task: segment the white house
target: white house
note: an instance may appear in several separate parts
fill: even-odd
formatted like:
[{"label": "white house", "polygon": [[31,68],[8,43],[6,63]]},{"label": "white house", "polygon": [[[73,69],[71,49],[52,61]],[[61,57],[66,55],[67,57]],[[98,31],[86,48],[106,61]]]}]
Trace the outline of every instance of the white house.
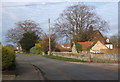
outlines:
[{"label": "white house", "polygon": [[112,49],[113,49],[113,45],[108,38],[107,40],[106,38],[106,43],[105,44],[107,48]]}]

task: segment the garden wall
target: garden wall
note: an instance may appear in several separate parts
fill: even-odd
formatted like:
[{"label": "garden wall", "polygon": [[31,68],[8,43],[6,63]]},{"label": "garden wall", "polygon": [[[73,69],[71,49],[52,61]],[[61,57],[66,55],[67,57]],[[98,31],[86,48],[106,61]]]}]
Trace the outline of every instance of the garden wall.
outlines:
[{"label": "garden wall", "polygon": [[118,61],[118,54],[88,54],[84,53],[86,54],[81,53],[77,53],[67,52],[53,52],[52,54],[55,56],[60,56],[70,58],[78,59],[87,61],[92,62],[114,62]]},{"label": "garden wall", "polygon": [[99,50],[103,53],[110,54],[118,54],[118,49],[116,48],[114,49],[103,49]]}]

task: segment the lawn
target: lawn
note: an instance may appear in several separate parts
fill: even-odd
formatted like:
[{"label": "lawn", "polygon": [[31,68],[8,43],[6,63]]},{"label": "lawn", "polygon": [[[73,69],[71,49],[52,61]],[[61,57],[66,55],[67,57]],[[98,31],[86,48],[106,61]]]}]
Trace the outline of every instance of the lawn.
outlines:
[{"label": "lawn", "polygon": [[77,59],[69,58],[62,57],[58,56],[48,55],[44,55],[43,57],[54,59],[66,61],[77,62],[88,62],[86,61]]}]

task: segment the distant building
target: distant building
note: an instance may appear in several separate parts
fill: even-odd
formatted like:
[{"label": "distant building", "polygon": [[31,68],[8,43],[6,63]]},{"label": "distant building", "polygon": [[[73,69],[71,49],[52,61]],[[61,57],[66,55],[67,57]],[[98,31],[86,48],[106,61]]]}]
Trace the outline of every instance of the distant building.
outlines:
[{"label": "distant building", "polygon": [[[113,49],[113,46],[109,39],[106,39],[99,30],[94,30],[92,26],[90,26],[89,29],[89,31],[93,33],[91,36],[91,38],[92,36],[91,41],[81,42],[77,42],[78,45],[79,43],[82,47],[82,52],[87,52],[96,53],[100,53],[100,50],[105,49]],[[76,47],[75,43],[71,42],[72,43],[68,44],[59,45],[59,49],[62,51],[70,51],[70,49],[73,53],[77,53]],[[88,47],[92,47],[91,48],[88,52]],[[91,45],[95,44],[94,45],[94,46]]]},{"label": "distant building", "polygon": [[[108,47],[101,42],[100,41],[94,42],[96,41],[89,41],[85,42],[76,42],[82,46],[82,53],[88,53],[86,52],[96,53],[100,53],[100,50],[103,49],[108,49]],[[72,48],[72,52],[75,53],[76,53],[77,50],[76,49],[75,44]],[[91,48],[88,52],[88,48],[91,47]]]},{"label": "distant building", "polygon": [[71,51],[71,44],[65,44],[59,45],[61,44],[56,44],[56,48],[60,51],[62,52],[66,52]]},{"label": "distant building", "polygon": [[104,49],[108,49],[108,47],[101,42],[99,41],[97,41],[97,42],[90,50],[91,53],[101,53],[101,50]]},{"label": "distant building", "polygon": [[107,40],[106,38],[106,43],[105,44],[109,49],[113,49],[113,45],[108,38]]},{"label": "distant building", "polygon": [[99,30],[93,30],[92,24],[89,28],[89,29],[93,34],[92,41],[99,41],[104,44],[106,43],[106,39],[105,38]]}]

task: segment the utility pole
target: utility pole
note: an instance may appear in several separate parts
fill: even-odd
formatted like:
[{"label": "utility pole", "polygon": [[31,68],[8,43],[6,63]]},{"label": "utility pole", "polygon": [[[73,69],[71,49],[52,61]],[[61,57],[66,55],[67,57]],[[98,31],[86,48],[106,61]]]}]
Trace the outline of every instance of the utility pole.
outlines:
[{"label": "utility pole", "polygon": [[51,40],[50,29],[51,31],[50,26],[50,17],[48,20],[49,32],[49,50],[48,55],[52,54],[51,53]]}]

